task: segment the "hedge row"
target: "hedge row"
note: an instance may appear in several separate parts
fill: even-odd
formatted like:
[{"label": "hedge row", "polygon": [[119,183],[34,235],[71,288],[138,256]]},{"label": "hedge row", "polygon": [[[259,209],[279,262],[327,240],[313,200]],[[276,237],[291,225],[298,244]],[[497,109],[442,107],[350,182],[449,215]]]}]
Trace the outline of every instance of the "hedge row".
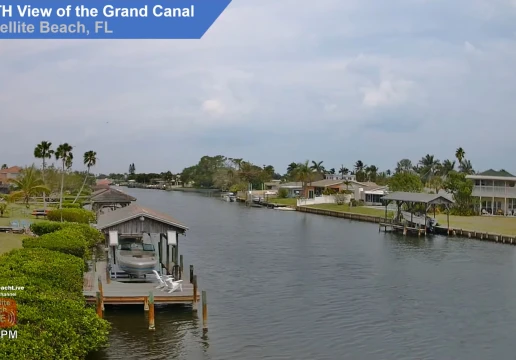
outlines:
[{"label": "hedge row", "polygon": [[44,248],[76,256],[87,260],[89,256],[88,242],[83,232],[79,229],[72,227],[67,227],[60,230],[46,234],[36,238],[32,237],[23,239],[23,248]]},{"label": "hedge row", "polygon": [[68,222],[73,222],[78,223],[87,224],[95,222],[95,214],[91,211],[83,209],[65,208],[61,209],[57,209],[49,211],[47,215],[48,220],[53,221],[60,221],[62,220]]},{"label": "hedge row", "polygon": [[68,228],[72,228],[81,231],[85,237],[88,247],[92,247],[102,242],[104,238],[101,232],[94,228],[89,225],[66,222],[46,221],[31,224],[31,230],[35,235],[41,236],[59,231]]},{"label": "hedge row", "polygon": [[24,286],[25,290],[17,292],[16,300],[18,309],[17,325],[11,329],[19,332],[16,340],[0,341],[0,360],[27,360],[84,359],[89,352],[97,350],[107,343],[109,324],[98,317],[93,309],[86,306],[82,292],[83,282],[83,261],[78,257],[42,248],[36,249],[23,248],[0,256],[0,284],[12,286]]}]

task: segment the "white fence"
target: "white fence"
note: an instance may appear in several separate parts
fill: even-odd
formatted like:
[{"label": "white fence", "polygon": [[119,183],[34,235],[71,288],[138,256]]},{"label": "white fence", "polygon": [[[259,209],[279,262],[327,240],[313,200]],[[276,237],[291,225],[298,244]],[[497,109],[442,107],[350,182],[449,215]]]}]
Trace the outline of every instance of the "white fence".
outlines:
[{"label": "white fence", "polygon": [[321,195],[323,196],[313,198],[311,199],[298,199],[297,202],[297,206],[304,206],[322,204],[327,204],[336,203],[336,201],[335,196],[331,195]]}]

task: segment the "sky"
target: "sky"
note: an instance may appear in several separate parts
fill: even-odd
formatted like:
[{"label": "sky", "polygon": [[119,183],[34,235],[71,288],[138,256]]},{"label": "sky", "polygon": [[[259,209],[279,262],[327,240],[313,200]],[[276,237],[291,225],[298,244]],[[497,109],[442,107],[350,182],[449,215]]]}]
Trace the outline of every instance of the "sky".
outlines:
[{"label": "sky", "polygon": [[51,141],[55,146],[66,141],[74,146],[74,169],[82,169],[82,154],[89,150],[97,151],[98,161],[94,173],[127,172],[130,163],[134,163],[137,172],[177,172],[196,163],[204,155],[221,155],[248,160],[258,165],[271,164],[282,174],[289,163],[307,160],[323,161],[327,168],[352,167],[357,160],[384,170],[394,169],[397,161],[406,157],[415,162],[428,153],[440,159],[453,158],[457,148],[462,147],[476,170],[505,169],[516,174],[514,133],[516,129],[516,0],[316,0],[234,0],[201,40],[80,40],[74,41],[28,40],[0,40],[0,162],[15,165],[32,164],[34,146],[43,140]]}]

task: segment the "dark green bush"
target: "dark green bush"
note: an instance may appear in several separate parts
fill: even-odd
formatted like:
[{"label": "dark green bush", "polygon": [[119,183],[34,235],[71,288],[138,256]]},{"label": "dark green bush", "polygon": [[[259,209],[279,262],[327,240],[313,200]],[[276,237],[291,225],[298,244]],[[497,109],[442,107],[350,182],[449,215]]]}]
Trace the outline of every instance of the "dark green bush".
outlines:
[{"label": "dark green bush", "polygon": [[27,238],[23,239],[23,248],[44,248],[79,257],[85,259],[87,258],[89,244],[82,230],[74,227],[65,227],[63,229],[34,238]]},{"label": "dark green bush", "polygon": [[55,232],[65,228],[71,228],[80,229],[83,233],[86,238],[89,247],[93,247],[104,240],[104,236],[101,232],[87,224],[81,224],[66,222],[44,221],[40,222],[31,224],[31,230],[35,235],[41,236],[46,234]]},{"label": "dark green bush", "polygon": [[106,321],[97,317],[93,309],[87,308],[82,294],[83,274],[82,270],[83,262],[77,257],[45,249],[19,249],[0,256],[0,285],[25,286],[25,290],[17,292],[16,300],[18,307],[17,325],[9,330],[18,330],[18,340],[0,342],[0,360],[19,360],[84,359],[89,352],[96,350],[106,344],[109,325]]},{"label": "dark green bush", "polygon": [[77,203],[63,203],[62,206],[62,208],[73,208],[78,209],[82,208],[81,204]]},{"label": "dark green bush", "polygon": [[83,209],[68,209],[64,208],[62,209],[58,209],[52,210],[48,213],[47,218],[51,221],[62,221],[61,220],[68,222],[74,222],[78,223],[87,224],[95,222],[95,214],[91,211]]}]

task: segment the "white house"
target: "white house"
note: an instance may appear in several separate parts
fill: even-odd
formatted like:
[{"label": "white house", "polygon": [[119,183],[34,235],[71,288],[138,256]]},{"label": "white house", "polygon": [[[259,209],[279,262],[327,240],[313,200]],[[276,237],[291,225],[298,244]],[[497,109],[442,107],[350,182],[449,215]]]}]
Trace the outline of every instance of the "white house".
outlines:
[{"label": "white house", "polygon": [[480,206],[479,210],[481,214],[508,215],[516,215],[516,177],[505,170],[496,171],[491,169],[482,173],[465,176],[474,181],[474,185],[472,195],[478,198]]}]

